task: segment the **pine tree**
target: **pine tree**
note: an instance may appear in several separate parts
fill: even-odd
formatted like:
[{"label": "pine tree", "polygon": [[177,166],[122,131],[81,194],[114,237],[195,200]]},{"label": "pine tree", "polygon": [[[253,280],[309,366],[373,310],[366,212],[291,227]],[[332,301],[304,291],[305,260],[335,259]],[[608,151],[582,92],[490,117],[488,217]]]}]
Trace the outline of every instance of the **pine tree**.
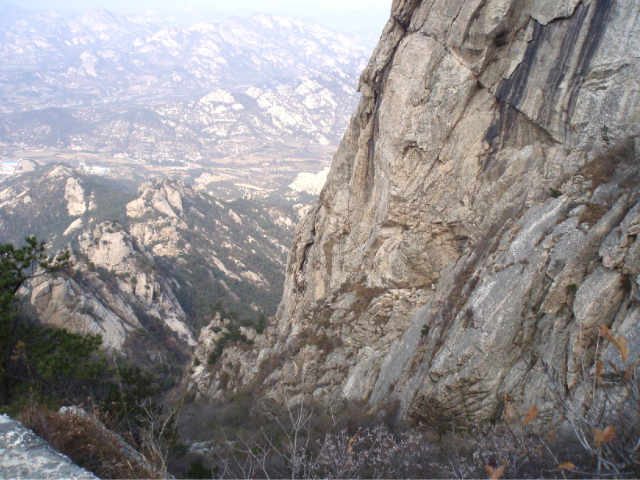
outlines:
[{"label": "pine tree", "polygon": [[[14,362],[21,356],[28,344],[19,338],[18,331],[24,332],[25,325],[21,324],[20,306],[18,292],[23,284],[30,278],[37,274],[49,274],[64,268],[69,264],[70,253],[67,251],[60,255],[51,258],[45,253],[46,247],[45,242],[39,242],[33,235],[26,239],[26,244],[18,249],[10,243],[0,245],[0,405],[4,405],[8,400],[9,380],[7,374],[7,369],[10,362]],[[42,328],[40,334],[45,332]]]}]

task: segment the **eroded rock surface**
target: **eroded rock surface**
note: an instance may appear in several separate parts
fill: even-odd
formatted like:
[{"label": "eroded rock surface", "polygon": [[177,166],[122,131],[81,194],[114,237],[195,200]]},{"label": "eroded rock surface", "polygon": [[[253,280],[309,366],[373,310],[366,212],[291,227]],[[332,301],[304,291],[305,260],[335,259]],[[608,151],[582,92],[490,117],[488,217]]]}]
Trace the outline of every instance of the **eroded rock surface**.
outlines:
[{"label": "eroded rock surface", "polygon": [[195,338],[182,307],[173,293],[171,281],[159,272],[151,255],[115,222],[106,222],[98,225],[92,230],[84,232],[78,239],[79,251],[73,260],[72,271],[65,275],[36,275],[30,283],[30,301],[42,322],[82,333],[101,334],[104,348],[135,356],[134,358],[146,357],[146,362],[155,362],[167,353],[150,344],[144,349],[139,348],[141,340],[151,332],[166,330],[168,344],[179,351],[186,352],[189,347],[195,345]]},{"label": "eroded rock surface", "polygon": [[[238,389],[245,385],[247,380],[254,379],[258,371],[256,359],[256,352],[250,350],[249,345],[254,343],[256,339],[260,337],[253,328],[238,327],[238,340],[231,340],[227,338],[231,332],[232,326],[230,321],[217,313],[207,326],[201,330],[197,346],[194,353],[194,364],[189,375],[184,382],[187,389],[194,393],[196,400],[203,399],[223,399],[226,391]],[[215,363],[224,350],[224,362]]]},{"label": "eroded rock surface", "polygon": [[359,85],[363,96],[334,161],[318,203],[299,225],[289,262],[284,295],[276,319],[259,342],[258,363],[263,369],[243,384],[258,380],[266,396],[289,404],[304,395],[331,406],[350,398],[378,405],[399,400],[403,417],[440,424],[485,421],[501,417],[506,393],[522,405],[538,405],[542,418],[552,407],[546,385],[553,380],[571,397],[586,373],[581,366],[593,361],[598,324],[628,334],[632,352],[637,350],[639,250],[637,246],[639,100],[640,5],[633,0],[551,1],[543,0],[395,0],[386,28]]},{"label": "eroded rock surface", "polygon": [[65,187],[65,200],[67,200],[67,208],[70,216],[75,216],[84,214],[87,209],[86,204],[85,194],[84,190],[75,177],[68,177]]}]

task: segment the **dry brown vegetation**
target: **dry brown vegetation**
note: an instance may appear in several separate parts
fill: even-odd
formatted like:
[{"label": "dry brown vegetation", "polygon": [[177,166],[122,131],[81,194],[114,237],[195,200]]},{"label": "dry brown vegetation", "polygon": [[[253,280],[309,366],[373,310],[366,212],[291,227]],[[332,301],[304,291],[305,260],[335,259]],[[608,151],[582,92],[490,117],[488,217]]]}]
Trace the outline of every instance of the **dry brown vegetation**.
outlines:
[{"label": "dry brown vegetation", "polygon": [[386,290],[380,287],[370,287],[360,284],[349,286],[348,292],[355,292],[355,298],[353,303],[351,306],[351,310],[357,315],[361,315],[370,305],[374,299],[382,295]]},{"label": "dry brown vegetation", "polygon": [[603,205],[592,203],[587,203],[586,207],[579,217],[579,223],[586,223],[590,228],[597,224],[600,219],[609,211],[609,208]]},{"label": "dry brown vegetation", "polygon": [[635,151],[633,138],[630,138],[609,150],[596,158],[583,167],[581,174],[585,176],[592,183],[591,188],[595,190],[600,185],[611,182],[614,178],[617,170],[621,163],[626,163],[630,162],[634,159]]},{"label": "dry brown vegetation", "polygon": [[48,410],[34,404],[27,407],[21,412],[20,419],[23,424],[49,443],[57,450],[68,456],[78,465],[92,472],[101,478],[164,478],[162,469],[155,468],[120,437],[106,428],[96,417],[79,409],[71,408],[64,409],[58,412]]},{"label": "dry brown vegetation", "polygon": [[548,368],[537,373],[549,376],[549,388],[556,394],[553,416],[535,406],[525,408],[507,395],[504,399],[504,412],[498,425],[472,425],[464,431],[435,432],[421,425],[406,425],[397,423],[397,405],[381,406],[374,415],[367,406],[351,402],[329,412],[317,405],[306,404],[284,409],[275,404],[259,406],[250,395],[238,397],[222,408],[209,407],[206,426],[200,425],[202,435],[211,439],[208,453],[192,451],[185,458],[192,466],[191,473],[216,478],[546,478],[637,478],[640,474],[640,380],[637,375],[638,360],[630,360],[626,339],[600,326],[598,352],[602,352],[605,346],[612,346],[618,353],[620,362],[605,365],[598,354],[593,368],[585,367],[586,396],[571,401],[556,380],[556,375]]}]

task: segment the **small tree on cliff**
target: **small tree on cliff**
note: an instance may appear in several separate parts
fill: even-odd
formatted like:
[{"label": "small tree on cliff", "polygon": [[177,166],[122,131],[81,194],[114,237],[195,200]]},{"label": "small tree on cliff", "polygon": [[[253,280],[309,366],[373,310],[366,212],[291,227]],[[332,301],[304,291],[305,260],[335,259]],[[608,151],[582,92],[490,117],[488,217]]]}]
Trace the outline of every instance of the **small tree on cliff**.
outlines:
[{"label": "small tree on cliff", "polygon": [[27,320],[21,315],[18,291],[27,280],[35,275],[51,273],[65,268],[69,263],[70,255],[68,251],[56,257],[49,257],[45,252],[45,244],[32,236],[26,239],[26,244],[18,249],[10,243],[0,245],[0,405],[4,405],[11,401],[10,395],[17,386],[27,383],[37,384],[38,390],[46,394],[59,393],[61,384],[70,379],[96,377],[103,369],[102,362],[93,361],[92,357],[101,343],[100,337],[73,334],[61,329],[48,328]]},{"label": "small tree on cliff", "polygon": [[[6,359],[12,347],[12,332],[16,330],[19,317],[19,306],[17,293],[26,280],[32,276],[39,265],[46,269],[52,270],[63,267],[68,260],[69,256],[68,252],[55,259],[49,259],[45,253],[45,245],[43,241],[39,243],[35,237],[31,236],[26,239],[26,245],[16,249],[12,243],[0,245],[0,359]],[[0,367],[0,376],[4,376],[4,362]]]}]

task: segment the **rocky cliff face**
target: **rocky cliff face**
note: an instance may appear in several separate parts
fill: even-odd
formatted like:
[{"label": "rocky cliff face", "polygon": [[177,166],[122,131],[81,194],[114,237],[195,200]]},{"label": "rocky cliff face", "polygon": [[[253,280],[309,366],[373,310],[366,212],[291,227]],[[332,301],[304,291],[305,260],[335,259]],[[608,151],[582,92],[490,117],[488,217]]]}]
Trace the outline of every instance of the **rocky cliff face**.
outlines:
[{"label": "rocky cliff face", "polygon": [[[192,329],[180,304],[173,293],[171,281],[159,272],[152,256],[115,222],[105,222],[82,234],[78,239],[79,246],[75,253],[71,275],[65,276],[36,275],[30,283],[30,302],[39,317],[43,322],[78,332],[100,334],[105,348],[111,351],[116,351],[150,364],[166,359],[167,354],[172,351],[183,355],[196,343]],[[160,342],[148,341],[154,334],[165,338]]]},{"label": "rocky cliff face", "polygon": [[299,226],[289,262],[284,295],[277,317],[258,344],[261,371],[244,383],[258,380],[269,398],[293,403],[303,394],[326,404],[338,404],[348,398],[378,405],[398,401],[404,417],[439,424],[475,422],[501,417],[506,394],[524,406],[537,405],[542,415],[553,409],[548,384],[557,385],[567,396],[578,398],[583,379],[593,364],[599,324],[625,335],[633,353],[640,348],[638,333],[640,265],[638,182],[639,88],[640,6],[633,0],[485,0],[395,0],[390,19],[359,85],[363,97],[339,149],[319,201]]},{"label": "rocky cliff face", "polygon": [[164,270],[180,284],[179,297],[185,309],[194,315],[206,310],[205,302],[211,304],[220,301],[243,316],[254,316],[262,310],[274,312],[280,296],[284,278],[282,273],[296,215],[293,208],[270,206],[246,200],[224,202],[179,181],[157,181],[140,185],[137,198],[125,207],[131,235],[161,262]]}]

